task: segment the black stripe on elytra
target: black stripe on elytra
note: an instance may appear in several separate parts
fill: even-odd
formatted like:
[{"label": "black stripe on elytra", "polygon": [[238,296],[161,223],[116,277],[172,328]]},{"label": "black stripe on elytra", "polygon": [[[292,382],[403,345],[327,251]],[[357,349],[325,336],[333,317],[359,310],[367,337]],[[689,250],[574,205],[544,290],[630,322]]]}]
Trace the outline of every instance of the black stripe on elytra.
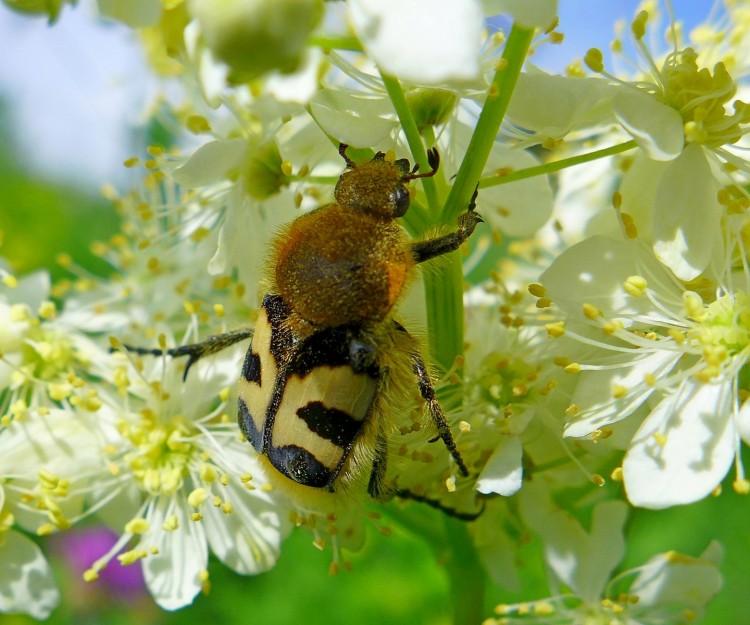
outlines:
[{"label": "black stripe on elytra", "polygon": [[261,364],[259,355],[257,353],[253,353],[251,345],[246,354],[242,369],[242,377],[249,382],[262,385],[261,378]]},{"label": "black stripe on elytra", "polygon": [[311,431],[322,438],[331,442],[343,449],[348,448],[354,440],[361,428],[363,422],[355,420],[349,413],[333,408],[329,408],[319,401],[311,401],[303,407],[299,408],[296,413],[299,418],[303,420]]},{"label": "black stripe on elytra", "polygon": [[299,484],[316,488],[323,488],[329,486],[337,476],[332,471],[319,462],[315,456],[305,449],[295,445],[286,445],[279,447],[269,447],[267,455],[272,465],[283,474]]},{"label": "black stripe on elytra", "polygon": [[247,405],[243,399],[239,397],[238,404],[238,422],[240,429],[245,437],[252,445],[257,452],[262,452],[263,448],[263,441],[261,432],[256,428],[255,423],[250,413]]},{"label": "black stripe on elytra", "polygon": [[365,338],[360,325],[347,325],[323,329],[309,337],[299,345],[293,358],[290,362],[287,370],[289,374],[303,378],[320,366],[332,367],[343,366],[350,366],[355,373],[363,373],[374,379],[378,379],[380,375],[380,370],[378,366],[378,356],[376,347]]}]

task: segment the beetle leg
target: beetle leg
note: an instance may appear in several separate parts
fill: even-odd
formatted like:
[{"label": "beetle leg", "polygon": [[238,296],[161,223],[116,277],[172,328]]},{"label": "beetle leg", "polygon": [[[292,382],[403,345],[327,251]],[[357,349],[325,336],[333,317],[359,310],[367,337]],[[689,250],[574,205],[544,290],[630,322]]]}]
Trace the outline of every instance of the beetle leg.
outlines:
[{"label": "beetle leg", "polygon": [[386,493],[386,489],[384,489],[384,482],[387,465],[387,441],[384,433],[381,428],[378,434],[375,445],[375,456],[373,463],[367,490],[369,495],[377,500],[381,500],[390,496],[390,492]]},{"label": "beetle leg", "polygon": [[475,512],[460,512],[453,508],[444,505],[437,500],[417,494],[407,489],[397,489],[393,495],[401,498],[426,504],[431,507],[438,510],[451,517],[468,522],[476,520],[484,511],[485,506],[482,500],[479,509]]},{"label": "beetle leg", "polygon": [[414,260],[420,263],[456,250],[471,236],[477,224],[483,222],[481,216],[475,211],[478,192],[478,185],[475,189],[466,212],[459,216],[456,231],[433,239],[413,243],[411,247]]}]

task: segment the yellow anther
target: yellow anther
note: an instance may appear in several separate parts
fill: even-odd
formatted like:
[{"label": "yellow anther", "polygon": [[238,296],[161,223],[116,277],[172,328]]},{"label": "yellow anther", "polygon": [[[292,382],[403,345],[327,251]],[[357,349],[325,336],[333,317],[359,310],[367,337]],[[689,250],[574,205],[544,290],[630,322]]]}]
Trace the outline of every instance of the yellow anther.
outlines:
[{"label": "yellow anther", "polygon": [[624,281],[623,286],[624,290],[630,295],[634,297],[642,297],[647,289],[647,281],[642,276],[634,275],[629,277]]},{"label": "yellow anther", "polygon": [[83,580],[87,582],[91,582],[97,580],[99,577],[99,572],[91,568],[85,571],[82,576]]},{"label": "yellow anther", "polygon": [[565,326],[564,321],[560,321],[551,323],[545,325],[548,335],[552,338],[559,338],[565,334]]},{"label": "yellow anther", "polygon": [[581,367],[580,363],[577,363],[573,362],[564,367],[564,370],[566,373],[575,374],[579,373],[581,371]]},{"label": "yellow anther", "polygon": [[54,303],[50,301],[44,301],[40,306],[38,312],[39,317],[49,320],[54,318],[56,314],[56,307]]},{"label": "yellow anther", "polygon": [[637,40],[641,40],[645,36],[646,30],[646,25],[649,19],[649,15],[647,11],[640,11],[631,24],[631,30],[634,36]]},{"label": "yellow anther", "polygon": [[548,297],[541,297],[537,300],[536,305],[536,307],[540,309],[549,308],[551,305],[551,299]]},{"label": "yellow anther", "polygon": [[205,482],[211,483],[217,479],[217,472],[214,466],[209,464],[204,463],[200,466],[199,473],[201,480]]},{"label": "yellow anther", "polygon": [[533,283],[528,286],[528,292],[533,296],[539,298],[546,296],[546,290],[544,286],[537,283]]},{"label": "yellow anther", "polygon": [[586,317],[591,320],[596,320],[602,316],[602,312],[595,306],[591,304],[587,303],[583,303],[582,306],[583,312]]},{"label": "yellow anther", "polygon": [[149,530],[149,525],[148,521],[144,518],[132,518],[125,526],[125,532],[127,533],[136,535],[143,534]]},{"label": "yellow anther", "polygon": [[179,521],[177,516],[173,514],[168,517],[162,524],[162,529],[166,531],[176,531],[179,527]]},{"label": "yellow anther", "polygon": [[700,322],[708,315],[702,298],[698,293],[691,291],[685,291],[683,294],[683,303],[687,314],[692,320]]},{"label": "yellow anther", "polygon": [[628,393],[628,389],[624,385],[618,384],[614,384],[612,388],[612,394],[613,398],[618,399],[625,397]]},{"label": "yellow anther", "polygon": [[203,134],[211,131],[211,126],[208,120],[204,116],[198,115],[190,115],[186,121],[186,127],[192,134]]},{"label": "yellow anther", "polygon": [[198,488],[194,489],[189,495],[187,500],[190,507],[196,508],[200,507],[205,503],[209,496],[208,492],[203,488]]},{"label": "yellow anther", "polygon": [[597,48],[590,48],[586,53],[584,57],[584,63],[594,72],[598,73],[603,71],[603,55],[601,51]]},{"label": "yellow anther", "polygon": [[37,528],[36,533],[39,536],[47,536],[52,534],[57,530],[57,526],[51,523],[46,523],[41,525]]}]

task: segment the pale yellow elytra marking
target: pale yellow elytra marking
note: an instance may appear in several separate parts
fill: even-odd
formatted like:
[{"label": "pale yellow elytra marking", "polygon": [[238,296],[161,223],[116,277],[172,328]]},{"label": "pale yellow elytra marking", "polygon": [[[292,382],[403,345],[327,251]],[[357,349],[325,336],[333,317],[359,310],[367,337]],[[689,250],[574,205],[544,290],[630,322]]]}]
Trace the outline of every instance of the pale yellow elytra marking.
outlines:
[{"label": "pale yellow elytra marking", "polygon": [[321,402],[326,408],[338,410],[347,414],[357,421],[364,421],[369,414],[377,389],[377,381],[364,374],[355,374],[349,366],[326,367],[321,365],[304,377],[290,376],[287,381],[282,400],[276,415],[272,432],[272,443],[274,447],[293,445],[303,448],[315,456],[318,461],[331,470],[336,467],[343,456],[343,449],[338,445],[315,434],[297,414],[298,410],[312,402]]},{"label": "pale yellow elytra marking", "polygon": [[260,312],[257,320],[250,349],[259,356],[260,364],[261,384],[249,382],[242,376],[238,382],[239,396],[246,404],[258,432],[262,432],[267,410],[272,397],[278,371],[276,363],[270,349],[271,345],[272,327],[268,319],[267,311],[264,307]]}]

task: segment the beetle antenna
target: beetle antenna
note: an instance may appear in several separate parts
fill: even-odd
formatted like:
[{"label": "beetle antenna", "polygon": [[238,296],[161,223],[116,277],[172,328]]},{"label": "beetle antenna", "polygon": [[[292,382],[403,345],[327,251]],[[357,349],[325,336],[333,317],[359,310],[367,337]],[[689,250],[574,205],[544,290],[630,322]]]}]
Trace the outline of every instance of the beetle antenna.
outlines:
[{"label": "beetle antenna", "polygon": [[340,143],[338,151],[340,155],[345,161],[347,167],[352,168],[356,167],[356,163],[349,158],[346,154],[346,151],[349,146],[348,144]]}]

